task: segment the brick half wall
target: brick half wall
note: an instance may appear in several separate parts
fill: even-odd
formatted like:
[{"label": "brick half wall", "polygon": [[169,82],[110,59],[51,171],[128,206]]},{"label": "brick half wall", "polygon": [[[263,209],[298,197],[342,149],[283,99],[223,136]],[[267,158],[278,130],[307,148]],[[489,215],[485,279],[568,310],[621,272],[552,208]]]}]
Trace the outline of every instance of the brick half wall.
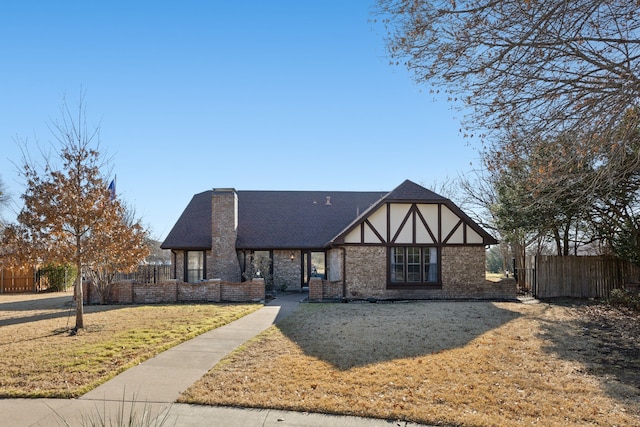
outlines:
[{"label": "brick half wall", "polygon": [[316,301],[331,300],[342,299],[343,295],[343,281],[333,281],[323,280],[319,278],[311,278],[309,282],[309,301]]},{"label": "brick half wall", "polygon": [[[225,282],[218,280],[210,280],[198,283],[188,283],[173,281],[156,284],[144,284],[127,281],[116,282],[112,286],[108,300],[108,304],[147,304],[170,303],[199,302],[239,302],[243,303],[256,302],[263,302],[265,298],[265,288],[263,280],[239,283]],[[99,304],[100,300],[96,289],[85,282],[83,286],[84,304]]]}]

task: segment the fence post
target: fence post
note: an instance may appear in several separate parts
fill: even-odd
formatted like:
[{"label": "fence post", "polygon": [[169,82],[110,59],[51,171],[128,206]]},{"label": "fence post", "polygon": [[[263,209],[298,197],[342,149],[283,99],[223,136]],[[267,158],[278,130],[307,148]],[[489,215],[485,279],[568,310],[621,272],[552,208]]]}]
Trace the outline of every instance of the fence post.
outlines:
[{"label": "fence post", "polygon": [[538,261],[538,257],[536,254],[533,258],[533,264],[534,268],[533,273],[531,288],[531,293],[533,296],[537,295],[537,277]]}]

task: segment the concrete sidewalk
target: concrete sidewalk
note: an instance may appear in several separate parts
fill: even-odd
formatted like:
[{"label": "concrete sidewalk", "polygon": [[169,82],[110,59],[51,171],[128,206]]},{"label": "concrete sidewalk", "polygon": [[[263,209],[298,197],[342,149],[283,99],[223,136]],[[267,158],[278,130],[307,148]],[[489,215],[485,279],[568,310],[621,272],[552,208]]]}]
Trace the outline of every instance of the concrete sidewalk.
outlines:
[{"label": "concrete sidewalk", "polygon": [[279,296],[259,310],[222,327],[215,329],[172,348],[132,368],[77,399],[0,399],[0,426],[128,425],[131,417],[156,421],[137,424],[152,425],[181,426],[347,426],[359,427],[382,426],[407,426],[416,424],[392,422],[381,420],[273,410],[262,410],[178,404],[174,403],[181,393],[205,374],[223,358],[239,346],[295,311],[306,294],[294,293]]}]

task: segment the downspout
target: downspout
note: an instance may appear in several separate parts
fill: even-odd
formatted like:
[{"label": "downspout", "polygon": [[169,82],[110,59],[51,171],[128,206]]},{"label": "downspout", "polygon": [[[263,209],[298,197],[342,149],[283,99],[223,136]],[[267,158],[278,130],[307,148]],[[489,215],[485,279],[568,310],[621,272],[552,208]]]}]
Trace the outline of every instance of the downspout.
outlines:
[{"label": "downspout", "polygon": [[343,273],[342,271],[343,285],[343,299],[346,299],[346,251],[345,247],[342,247],[342,254],[343,260],[342,265]]}]

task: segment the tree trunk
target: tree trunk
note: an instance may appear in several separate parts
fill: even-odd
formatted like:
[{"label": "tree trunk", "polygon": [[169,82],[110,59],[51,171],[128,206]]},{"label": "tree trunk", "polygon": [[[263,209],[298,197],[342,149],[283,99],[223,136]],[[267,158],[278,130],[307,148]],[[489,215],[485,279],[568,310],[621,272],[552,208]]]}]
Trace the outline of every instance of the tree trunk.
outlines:
[{"label": "tree trunk", "polygon": [[82,275],[82,267],[80,262],[76,264],[78,274],[76,280],[75,288],[76,304],[76,323],[75,328],[76,332],[79,329],[84,328],[83,313],[83,298]]},{"label": "tree trunk", "polygon": [[556,245],[556,249],[558,257],[563,255],[562,250],[561,240],[558,228],[554,227],[553,232],[554,238]]}]

